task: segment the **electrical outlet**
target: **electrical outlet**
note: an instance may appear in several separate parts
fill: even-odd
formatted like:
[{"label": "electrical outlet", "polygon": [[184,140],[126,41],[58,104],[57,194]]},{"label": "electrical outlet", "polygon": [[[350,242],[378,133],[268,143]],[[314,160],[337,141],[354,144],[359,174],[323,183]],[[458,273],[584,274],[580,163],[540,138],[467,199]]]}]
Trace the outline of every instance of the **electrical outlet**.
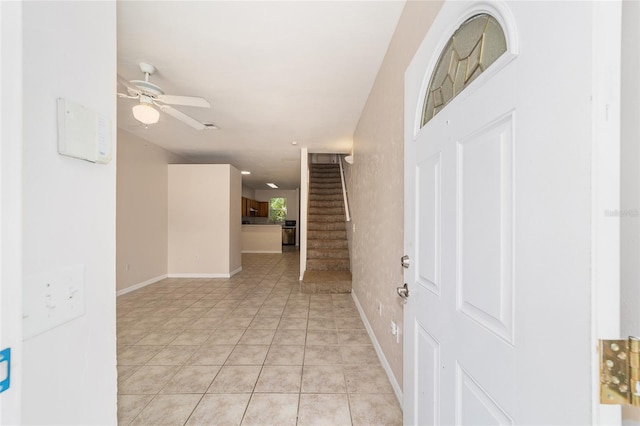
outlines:
[{"label": "electrical outlet", "polygon": [[130,268],[130,264],[126,263],[125,266],[125,272],[129,272]]}]

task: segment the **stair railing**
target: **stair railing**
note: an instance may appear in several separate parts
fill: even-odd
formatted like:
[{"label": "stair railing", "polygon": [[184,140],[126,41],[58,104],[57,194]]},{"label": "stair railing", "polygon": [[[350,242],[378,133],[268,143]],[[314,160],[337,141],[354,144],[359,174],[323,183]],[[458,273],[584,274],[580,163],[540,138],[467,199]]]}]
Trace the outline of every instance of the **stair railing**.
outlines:
[{"label": "stair railing", "polygon": [[309,157],[307,148],[301,148],[301,177],[300,206],[299,225],[300,235],[299,239],[300,249],[300,273],[299,280],[302,281],[306,269],[307,251],[308,216],[309,182]]},{"label": "stair railing", "polygon": [[339,160],[340,173],[343,195],[345,208],[346,220],[348,223],[350,220],[350,216],[348,200],[346,186],[345,181],[343,163],[342,165],[343,156],[339,155],[341,156],[338,156]]}]

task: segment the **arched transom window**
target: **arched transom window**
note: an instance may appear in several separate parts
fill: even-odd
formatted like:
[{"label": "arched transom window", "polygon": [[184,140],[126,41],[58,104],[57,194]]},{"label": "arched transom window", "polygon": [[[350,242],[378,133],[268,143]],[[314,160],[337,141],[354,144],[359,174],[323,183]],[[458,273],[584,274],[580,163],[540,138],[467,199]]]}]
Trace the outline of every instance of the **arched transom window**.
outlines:
[{"label": "arched transom window", "polygon": [[473,16],[460,26],[449,40],[439,58],[432,75],[425,98],[421,127],[425,125],[431,119],[468,85],[508,50],[504,32],[497,20],[489,14],[484,13]]}]

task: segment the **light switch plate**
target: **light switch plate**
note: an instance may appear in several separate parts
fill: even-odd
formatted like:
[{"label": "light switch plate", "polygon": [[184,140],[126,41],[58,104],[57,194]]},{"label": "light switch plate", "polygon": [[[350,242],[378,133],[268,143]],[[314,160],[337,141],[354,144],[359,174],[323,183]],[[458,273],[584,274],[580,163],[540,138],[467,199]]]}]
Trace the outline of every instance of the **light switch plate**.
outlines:
[{"label": "light switch plate", "polygon": [[84,314],[85,310],[84,265],[74,265],[60,268],[40,274],[26,277],[23,298],[23,336],[25,340],[72,320]]}]

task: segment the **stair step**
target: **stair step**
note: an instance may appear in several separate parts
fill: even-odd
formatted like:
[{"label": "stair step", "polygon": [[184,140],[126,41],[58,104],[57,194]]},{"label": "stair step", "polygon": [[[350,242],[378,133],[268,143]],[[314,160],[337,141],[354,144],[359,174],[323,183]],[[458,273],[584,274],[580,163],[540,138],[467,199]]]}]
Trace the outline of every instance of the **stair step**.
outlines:
[{"label": "stair step", "polygon": [[345,223],[345,215],[341,213],[337,214],[326,214],[325,211],[327,209],[317,209],[317,212],[313,213],[309,213],[308,218],[308,223],[319,222],[324,222],[322,223],[331,222],[340,222]]},{"label": "stair step", "polygon": [[329,294],[334,293],[351,293],[352,281],[351,273],[348,271],[305,271],[303,279],[301,283],[301,293],[311,293],[315,294],[320,293]]},{"label": "stair step", "polygon": [[336,169],[311,169],[310,172],[311,176],[325,177],[330,176],[335,176],[340,177],[340,171],[337,167]]},{"label": "stair step", "polygon": [[339,170],[339,164],[337,163],[310,163],[310,167],[313,169],[329,169],[338,168]]},{"label": "stair step", "polygon": [[342,200],[344,203],[344,199],[342,194],[341,193],[339,194],[309,194],[309,200],[312,201],[337,201]]},{"label": "stair step", "polygon": [[310,183],[314,182],[319,183],[337,183],[341,184],[342,182],[339,174],[335,175],[321,175],[319,176],[315,174],[311,174],[310,177]]},{"label": "stair step", "polygon": [[307,245],[308,249],[325,248],[343,248],[348,249],[348,243],[346,239],[315,239],[313,240],[308,240]]},{"label": "stair step", "polygon": [[321,213],[325,213],[327,215],[338,215],[342,216],[342,220],[346,219],[345,218],[345,213],[343,208],[341,207],[328,207],[320,209],[319,209],[315,207],[311,207],[310,209],[309,207],[309,215],[319,216]]},{"label": "stair step", "polygon": [[309,259],[349,259],[349,251],[344,248],[325,248],[321,249],[317,248],[309,249],[307,257]]},{"label": "stair step", "polygon": [[322,169],[316,168],[312,168],[310,169],[310,173],[321,174],[327,175],[331,174],[338,175],[339,177],[340,171],[338,167],[334,168]]},{"label": "stair step", "polygon": [[311,184],[318,183],[337,183],[341,184],[343,182],[342,181],[339,174],[335,175],[337,176],[320,176],[313,178]]},{"label": "stair step", "polygon": [[328,207],[334,208],[338,207],[342,208],[344,203],[343,199],[339,200],[310,200],[309,203],[309,207],[318,208],[330,208]]},{"label": "stair step", "polygon": [[342,195],[342,191],[341,187],[339,188],[310,188],[309,190],[309,194],[332,195],[335,194]]},{"label": "stair step", "polygon": [[309,222],[307,227],[309,231],[338,231],[345,230],[345,222],[343,221],[341,222]]},{"label": "stair step", "polygon": [[307,259],[307,270],[319,270],[323,271],[332,270],[336,270],[349,271],[350,265],[349,259]]},{"label": "stair step", "polygon": [[311,183],[310,184],[310,189],[332,189],[342,191],[342,186],[341,182],[313,182]]},{"label": "stair step", "polygon": [[346,230],[332,230],[328,231],[312,230],[308,230],[308,240],[319,240],[326,239],[331,240],[342,239],[346,239]]}]

